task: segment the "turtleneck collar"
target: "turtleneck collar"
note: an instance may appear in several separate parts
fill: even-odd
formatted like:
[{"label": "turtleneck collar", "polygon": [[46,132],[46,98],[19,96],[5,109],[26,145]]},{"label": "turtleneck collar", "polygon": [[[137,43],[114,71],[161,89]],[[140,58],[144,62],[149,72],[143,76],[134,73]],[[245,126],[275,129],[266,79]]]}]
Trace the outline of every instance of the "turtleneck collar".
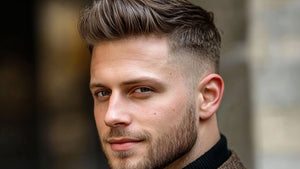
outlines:
[{"label": "turtleneck collar", "polygon": [[194,161],[182,169],[216,169],[220,167],[231,155],[231,152],[228,150],[227,145],[227,141],[225,137],[221,133],[221,137],[219,141],[209,150],[204,154]]}]

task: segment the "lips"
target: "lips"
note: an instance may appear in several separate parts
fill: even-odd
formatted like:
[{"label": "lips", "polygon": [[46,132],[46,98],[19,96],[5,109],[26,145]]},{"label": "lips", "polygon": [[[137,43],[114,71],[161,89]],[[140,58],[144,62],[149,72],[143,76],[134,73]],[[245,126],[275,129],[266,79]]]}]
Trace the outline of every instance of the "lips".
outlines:
[{"label": "lips", "polygon": [[107,140],[109,141],[107,142],[111,145],[111,149],[114,151],[127,151],[133,148],[139,144],[139,143],[143,141],[141,140],[130,138],[111,138]]}]

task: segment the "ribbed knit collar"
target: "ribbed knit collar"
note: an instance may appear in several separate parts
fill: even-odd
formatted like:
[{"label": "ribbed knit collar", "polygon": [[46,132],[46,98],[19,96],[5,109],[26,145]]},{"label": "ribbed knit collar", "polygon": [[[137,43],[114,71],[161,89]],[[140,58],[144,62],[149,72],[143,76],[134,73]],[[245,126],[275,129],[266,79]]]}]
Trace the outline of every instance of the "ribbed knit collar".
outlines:
[{"label": "ribbed knit collar", "polygon": [[227,141],[225,137],[226,136],[221,135],[221,137],[219,141],[209,150],[208,151],[193,162],[191,163],[187,166],[182,169],[216,169],[220,167],[231,155],[231,152],[228,150],[227,145]]}]

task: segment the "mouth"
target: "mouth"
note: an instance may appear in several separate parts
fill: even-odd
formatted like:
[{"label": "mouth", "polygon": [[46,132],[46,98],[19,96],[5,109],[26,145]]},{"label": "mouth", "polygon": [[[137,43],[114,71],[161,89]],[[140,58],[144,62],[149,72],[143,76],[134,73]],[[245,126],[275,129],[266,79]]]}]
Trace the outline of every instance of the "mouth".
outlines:
[{"label": "mouth", "polygon": [[110,145],[112,150],[115,151],[127,151],[133,148],[142,142],[143,140],[136,139],[130,138],[110,138],[107,140]]}]

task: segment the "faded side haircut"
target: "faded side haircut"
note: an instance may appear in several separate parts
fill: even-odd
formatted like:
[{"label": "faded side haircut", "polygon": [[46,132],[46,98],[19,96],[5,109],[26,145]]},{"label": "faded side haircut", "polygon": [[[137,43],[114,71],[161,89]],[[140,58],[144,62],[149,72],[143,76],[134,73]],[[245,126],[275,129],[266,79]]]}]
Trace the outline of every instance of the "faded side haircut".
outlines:
[{"label": "faded side haircut", "polygon": [[104,41],[116,40],[126,38],[133,36],[146,35],[162,35],[168,37],[170,46],[170,50],[174,53],[186,53],[198,58],[209,63],[213,67],[215,72],[219,73],[219,64],[221,37],[216,27],[215,28],[213,13],[207,11],[200,7],[193,4],[186,0],[99,0],[93,2],[93,4],[84,10],[81,14],[79,22],[79,31],[81,36],[88,44],[91,48],[98,43]]}]

